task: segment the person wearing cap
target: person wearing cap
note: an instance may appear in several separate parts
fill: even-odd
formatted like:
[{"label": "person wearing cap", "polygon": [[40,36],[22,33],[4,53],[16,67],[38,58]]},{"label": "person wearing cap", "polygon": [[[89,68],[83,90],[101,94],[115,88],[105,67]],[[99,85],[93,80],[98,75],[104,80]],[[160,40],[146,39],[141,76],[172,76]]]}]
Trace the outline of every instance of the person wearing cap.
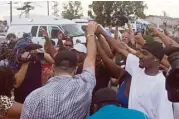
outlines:
[{"label": "person wearing cap", "polygon": [[[103,30],[102,26],[98,26],[98,32],[99,32],[104,36],[111,47],[114,48],[117,52],[122,54],[127,57],[125,70],[132,76],[130,88],[129,99],[129,104],[128,108],[130,109],[134,109],[142,112],[152,119],[174,119],[173,114],[172,103],[168,100],[166,88],[165,90],[165,80],[166,80],[163,74],[159,69],[160,65],[160,61],[161,61],[164,55],[162,44],[155,41],[153,41],[149,43],[145,43],[143,47],[140,51],[139,59],[138,57],[134,55],[129,53],[126,49],[121,43],[122,42],[114,40]],[[116,68],[121,76],[124,72],[125,71],[121,68]]]},{"label": "person wearing cap", "polygon": [[[74,75],[76,71],[78,62],[76,53],[73,51],[65,50],[58,53],[55,57],[55,67],[54,65],[55,72],[55,76],[48,80],[47,84],[44,86],[32,92],[25,100],[21,116],[21,119],[85,119],[89,114],[92,97],[92,91],[96,84],[95,73],[96,46],[95,39],[95,34],[94,34],[97,28],[97,23],[95,22],[91,22],[88,24],[87,31],[88,35],[87,36],[88,41],[87,48],[87,55],[85,59],[83,67],[83,71],[82,73],[78,75]],[[48,44],[50,40],[46,35],[48,34],[44,34],[44,35]]]},{"label": "person wearing cap", "polygon": [[[14,52],[17,57],[18,62],[12,63],[14,62],[9,63],[11,64],[11,68],[14,70],[15,74],[16,81],[14,93],[15,99],[15,101],[20,103],[24,103],[26,97],[34,90],[42,86],[41,78],[42,76],[42,67],[41,60],[43,59],[47,61],[47,62],[51,60],[50,59],[46,53],[39,53],[36,50],[43,47],[39,45],[31,42],[33,41],[24,38],[20,38],[14,47]],[[32,60],[31,61],[32,55],[37,56],[37,60],[36,58]],[[41,54],[42,56],[43,57],[38,56],[38,54]]]},{"label": "person wearing cap", "polygon": [[66,49],[70,49],[73,48],[73,43],[72,38],[68,37],[67,38],[66,40],[65,38],[64,46]]},{"label": "person wearing cap", "polygon": [[86,46],[80,43],[76,43],[78,44],[75,44],[73,48],[77,53],[78,61],[79,63],[83,63],[87,52]]},{"label": "person wearing cap", "polygon": [[86,56],[87,51],[86,46],[80,43],[78,43],[74,45],[74,48],[71,48],[70,51],[75,51],[77,54],[78,64],[78,68],[76,74],[81,74],[82,70],[83,70],[83,66],[84,60]]},{"label": "person wearing cap", "polygon": [[93,110],[95,113],[89,117],[87,118],[90,119],[148,119],[148,117],[144,114],[142,112],[130,109],[120,107],[120,104],[117,99],[117,95],[115,91],[109,88],[102,88],[104,89],[100,89],[94,94],[93,103],[93,107],[92,105]]}]

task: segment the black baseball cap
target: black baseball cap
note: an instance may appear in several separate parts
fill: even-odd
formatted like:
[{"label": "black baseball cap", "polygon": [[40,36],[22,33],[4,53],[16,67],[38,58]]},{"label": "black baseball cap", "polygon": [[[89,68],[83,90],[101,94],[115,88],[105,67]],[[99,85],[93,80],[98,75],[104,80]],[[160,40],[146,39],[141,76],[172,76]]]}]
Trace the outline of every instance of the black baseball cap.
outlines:
[{"label": "black baseball cap", "polygon": [[70,62],[69,67],[76,67],[77,65],[77,56],[75,52],[74,51],[64,50],[62,51],[61,51],[56,55],[55,60],[55,65],[58,66],[56,67],[61,66],[61,62],[64,60],[68,60]]},{"label": "black baseball cap", "polygon": [[116,92],[112,89],[108,88],[102,88],[104,89],[100,89],[94,94],[93,103],[94,104],[108,103],[119,104],[119,101],[118,101]]},{"label": "black baseball cap", "polygon": [[161,43],[160,43],[156,41],[151,41],[153,42],[149,42],[143,45],[145,46],[142,48],[146,50],[156,57],[161,61],[163,59],[164,55],[164,49]]}]

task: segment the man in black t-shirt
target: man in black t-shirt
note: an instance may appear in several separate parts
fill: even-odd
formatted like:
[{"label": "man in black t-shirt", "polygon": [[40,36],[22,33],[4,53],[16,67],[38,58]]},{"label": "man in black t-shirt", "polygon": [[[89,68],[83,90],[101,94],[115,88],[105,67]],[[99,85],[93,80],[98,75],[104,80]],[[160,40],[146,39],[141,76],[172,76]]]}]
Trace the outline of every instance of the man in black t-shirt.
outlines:
[{"label": "man in black t-shirt", "polygon": [[32,61],[27,64],[28,66],[26,74],[24,79],[21,85],[17,88],[15,88],[14,93],[15,97],[15,101],[20,103],[24,103],[25,99],[31,92],[40,87],[41,87],[41,63],[40,61],[36,62],[32,62]]}]

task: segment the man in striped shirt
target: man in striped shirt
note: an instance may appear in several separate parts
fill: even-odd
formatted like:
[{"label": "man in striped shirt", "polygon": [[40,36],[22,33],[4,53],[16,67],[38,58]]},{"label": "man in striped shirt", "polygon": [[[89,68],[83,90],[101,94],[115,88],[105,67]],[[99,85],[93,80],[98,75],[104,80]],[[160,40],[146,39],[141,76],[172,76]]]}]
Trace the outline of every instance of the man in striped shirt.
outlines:
[{"label": "man in striped shirt", "polygon": [[[83,71],[82,73],[78,75],[74,75],[77,68],[77,57],[75,52],[71,51],[62,51],[55,56],[55,77],[54,77],[50,79],[49,80],[46,85],[34,91],[26,98],[22,112],[21,117],[21,119],[83,119],[89,116],[89,111],[92,97],[92,93],[93,89],[94,88],[96,83],[95,76],[95,69],[96,49],[95,36],[94,34],[97,28],[97,26],[96,22],[92,22],[88,24],[87,31],[87,37],[88,41],[87,46],[87,54],[83,67]],[[49,38],[44,35],[44,36],[47,41],[48,44],[49,42]]]}]

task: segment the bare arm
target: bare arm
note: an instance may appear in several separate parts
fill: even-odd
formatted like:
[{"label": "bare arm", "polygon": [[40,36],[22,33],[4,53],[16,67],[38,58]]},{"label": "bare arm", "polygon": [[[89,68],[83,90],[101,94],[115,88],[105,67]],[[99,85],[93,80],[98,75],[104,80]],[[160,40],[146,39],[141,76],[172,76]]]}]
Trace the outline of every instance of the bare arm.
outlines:
[{"label": "bare arm", "polygon": [[47,50],[50,55],[54,61],[56,54],[57,56],[57,52],[50,39],[48,36],[48,34],[46,30],[42,29],[42,31],[41,31],[43,35],[44,39],[45,38],[47,46]]},{"label": "bare arm", "polygon": [[137,55],[137,51],[133,49],[126,44],[124,42],[124,44],[126,47],[128,52],[130,52],[132,54]]},{"label": "bare arm", "polygon": [[18,88],[22,83],[23,82],[26,75],[29,63],[26,63],[22,64],[22,65],[20,69],[15,75],[16,82],[14,86],[16,88]]},{"label": "bare arm", "polygon": [[116,24],[114,35],[114,39],[117,40],[119,40],[119,36],[118,38],[119,34],[118,27]]},{"label": "bare arm", "polygon": [[109,45],[105,39],[102,35],[98,35],[98,40],[100,44],[100,45],[104,50],[108,57],[112,59],[113,57],[113,55],[109,46]]},{"label": "bare arm", "polygon": [[165,45],[166,46],[170,46],[179,47],[179,44],[175,41],[169,37],[164,34],[160,32],[158,35],[158,37],[162,40]]},{"label": "bare arm", "polygon": [[95,73],[95,69],[96,53],[96,44],[95,39],[96,41],[96,36],[94,34],[97,28],[97,26],[96,22],[91,22],[88,24],[87,31],[87,55],[84,62],[83,69],[83,70],[86,69],[91,68],[93,72],[94,71]]},{"label": "bare arm", "polygon": [[134,45],[135,44],[134,37],[134,32],[132,28],[132,26],[130,22],[127,23],[129,24],[127,24],[129,29],[128,33],[129,31],[129,41]]},{"label": "bare arm", "polygon": [[44,53],[44,60],[50,64],[54,64],[54,60],[52,58],[48,53]]},{"label": "bare arm", "polygon": [[60,52],[63,48],[64,50],[64,45],[62,41],[63,40],[58,38],[58,43]]},{"label": "bare arm", "polygon": [[22,104],[18,103],[14,103],[11,107],[10,109],[9,107],[6,117],[6,119],[19,119],[21,114],[22,108]]},{"label": "bare arm", "polygon": [[106,54],[102,48],[99,42],[97,40],[97,48],[99,53],[101,57],[103,62],[107,68],[108,68],[110,72],[113,77],[117,78],[123,74],[123,69],[114,62],[112,58],[111,60]]},{"label": "bare arm", "polygon": [[122,47],[121,41],[117,40],[115,40],[108,34],[106,32],[102,26],[98,26],[98,32],[100,32],[106,39],[106,40],[110,46],[116,50],[117,52],[122,54],[127,57],[129,53],[124,47],[123,45]]},{"label": "bare arm", "polygon": [[160,38],[165,45],[166,46],[170,46],[179,47],[179,44],[175,41],[169,37],[165,35],[165,34],[160,32],[160,31],[155,28],[149,28],[150,31],[153,32],[154,35]]}]

